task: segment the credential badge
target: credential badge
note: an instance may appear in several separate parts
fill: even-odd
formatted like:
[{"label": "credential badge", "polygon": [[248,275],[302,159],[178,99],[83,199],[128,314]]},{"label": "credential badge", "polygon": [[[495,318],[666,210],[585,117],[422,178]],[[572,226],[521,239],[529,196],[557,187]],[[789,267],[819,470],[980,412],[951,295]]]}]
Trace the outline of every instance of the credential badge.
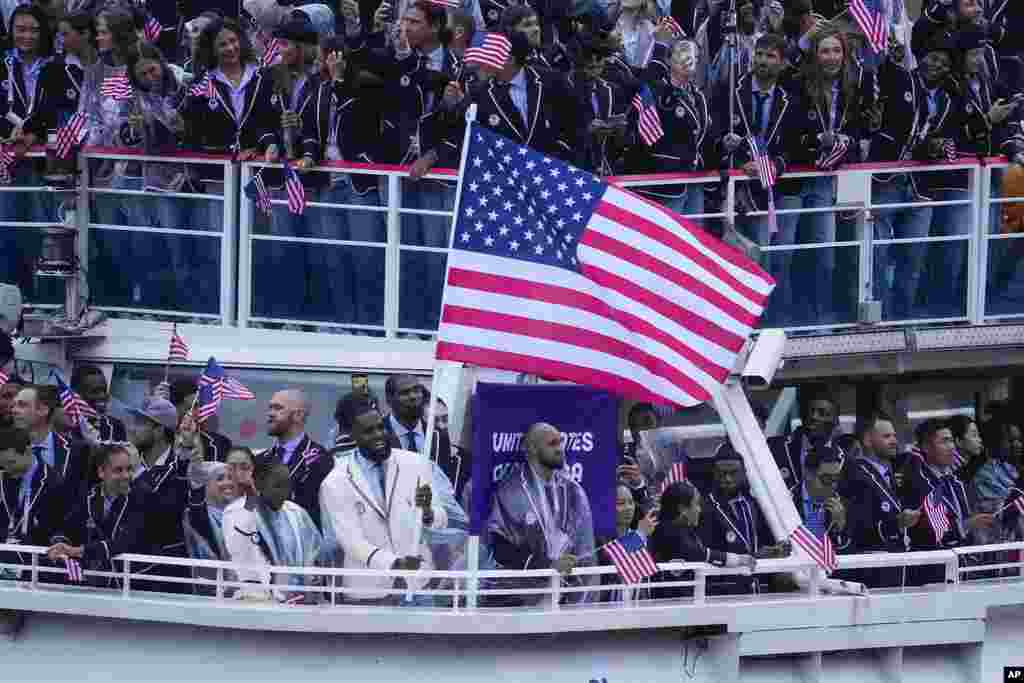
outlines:
[{"label": "credential badge", "polygon": [[677,118],[683,118],[685,115],[685,109],[681,106],[677,106],[675,109],[675,114]]},{"label": "credential badge", "polygon": [[402,75],[399,81],[401,87],[407,87],[409,86],[411,81],[408,75]]}]

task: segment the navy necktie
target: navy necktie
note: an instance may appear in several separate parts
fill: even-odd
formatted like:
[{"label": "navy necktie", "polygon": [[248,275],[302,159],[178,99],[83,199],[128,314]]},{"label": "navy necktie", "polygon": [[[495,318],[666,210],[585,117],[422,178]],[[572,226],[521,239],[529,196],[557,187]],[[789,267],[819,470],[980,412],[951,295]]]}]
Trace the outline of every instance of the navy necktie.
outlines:
[{"label": "navy necktie", "polygon": [[755,100],[754,123],[753,127],[755,135],[763,137],[766,117],[765,106],[768,95],[761,92],[754,92],[753,95]]}]

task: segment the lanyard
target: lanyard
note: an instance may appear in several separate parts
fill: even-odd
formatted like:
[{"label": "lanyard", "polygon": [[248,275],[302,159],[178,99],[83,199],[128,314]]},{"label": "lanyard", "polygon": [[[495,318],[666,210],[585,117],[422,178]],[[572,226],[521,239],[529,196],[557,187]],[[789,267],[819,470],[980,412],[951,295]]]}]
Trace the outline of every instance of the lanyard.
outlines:
[{"label": "lanyard", "polygon": [[[711,499],[716,508],[729,526],[737,535],[743,541],[745,546],[751,553],[756,552],[756,548],[753,547],[748,536],[743,534],[733,522],[729,515],[724,511],[721,505],[712,493]],[[745,526],[749,524],[748,516],[744,515],[744,520]],[[752,530],[748,529],[748,533]]]},{"label": "lanyard", "polygon": [[27,536],[29,519],[31,515],[31,511],[45,487],[40,486],[38,491],[35,492],[26,503],[19,521],[15,520],[15,511],[12,511],[6,497],[6,493],[3,486],[4,476],[0,474],[0,500],[1,500],[8,518],[7,542],[12,538],[19,526],[22,537]]}]

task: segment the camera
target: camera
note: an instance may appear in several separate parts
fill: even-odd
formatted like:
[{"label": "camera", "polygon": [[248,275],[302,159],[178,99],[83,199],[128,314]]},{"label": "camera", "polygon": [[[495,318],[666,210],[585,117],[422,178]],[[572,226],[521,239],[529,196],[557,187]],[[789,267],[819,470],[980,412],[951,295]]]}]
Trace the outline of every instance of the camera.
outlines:
[{"label": "camera", "polygon": [[776,373],[783,365],[783,352],[785,347],[786,339],[784,331],[777,329],[761,330],[742,370],[742,377],[752,389],[764,389],[769,387]]}]

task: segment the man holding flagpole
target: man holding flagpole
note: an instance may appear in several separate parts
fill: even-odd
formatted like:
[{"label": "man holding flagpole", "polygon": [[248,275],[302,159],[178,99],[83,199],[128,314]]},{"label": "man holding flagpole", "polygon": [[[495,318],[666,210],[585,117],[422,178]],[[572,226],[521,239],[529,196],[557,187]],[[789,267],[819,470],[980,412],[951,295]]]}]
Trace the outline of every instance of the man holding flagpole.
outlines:
[{"label": "man holding flagpole", "polygon": [[[441,473],[426,457],[414,452],[392,447],[384,422],[378,410],[364,400],[353,408],[352,436],[358,447],[341,457],[320,488],[320,502],[324,537],[326,545],[337,544],[344,552],[344,567],[351,569],[402,570],[431,570],[434,565],[429,541],[434,533],[442,533],[448,525],[447,513],[433,492],[441,487],[435,477]],[[354,604],[405,604],[428,605],[433,603],[432,596],[418,595],[413,591],[427,587],[427,581],[419,576],[411,575],[406,578],[347,576],[343,579],[345,601]],[[387,592],[396,588],[409,590],[405,595]]]}]

